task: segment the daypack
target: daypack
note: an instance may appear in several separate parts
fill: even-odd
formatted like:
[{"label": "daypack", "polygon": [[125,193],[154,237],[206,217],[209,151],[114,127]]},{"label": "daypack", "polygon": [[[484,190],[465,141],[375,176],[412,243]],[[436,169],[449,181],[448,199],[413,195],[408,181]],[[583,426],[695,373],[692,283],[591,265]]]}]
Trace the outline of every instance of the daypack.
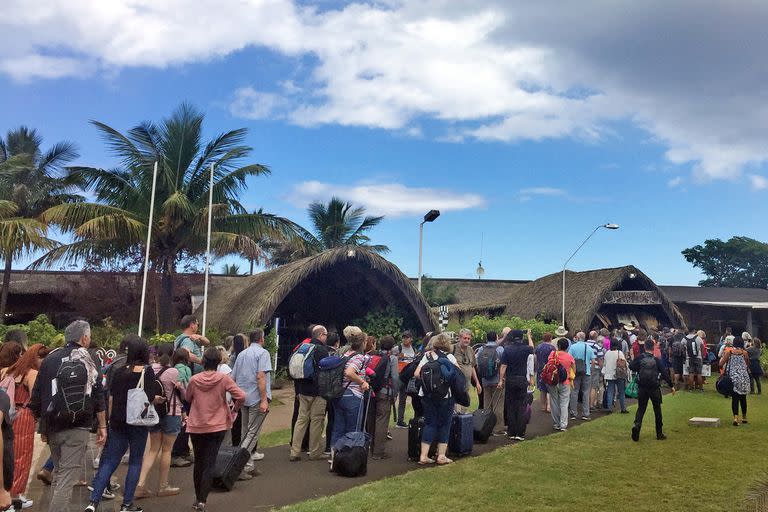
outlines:
[{"label": "daypack", "polygon": [[349,358],[334,355],[323,358],[319,361],[317,373],[317,383],[319,395],[327,400],[332,400],[339,397],[344,393],[345,387],[343,383],[344,377],[344,372]]},{"label": "daypack", "polygon": [[587,362],[586,360],[587,346],[584,342],[584,350],[583,359],[575,358],[575,376],[582,376],[586,375],[586,366]]},{"label": "daypack", "polygon": [[289,363],[289,375],[294,379],[309,379],[313,378],[315,372],[313,352],[316,347],[316,345],[312,343],[302,344],[291,356]]},{"label": "daypack", "polygon": [[12,423],[15,419],[16,414],[15,403],[15,389],[16,385],[14,377],[6,369],[6,375],[0,382],[0,388],[8,395],[10,403],[9,413],[8,414],[7,423]]},{"label": "daypack", "polygon": [[628,379],[628,368],[626,359],[622,358],[619,354],[616,362],[615,379]]},{"label": "daypack", "polygon": [[696,344],[696,337],[690,338],[686,336],[685,341],[687,352],[688,358],[700,358],[701,354]]},{"label": "daypack", "polygon": [[554,386],[564,382],[567,380],[567,372],[564,367],[560,362],[556,350],[548,359],[541,372],[541,379],[545,384]]},{"label": "daypack", "polygon": [[478,372],[481,378],[488,379],[493,379],[498,376],[498,371],[500,364],[500,359],[497,350],[498,347],[494,346],[483,346],[477,357]]},{"label": "daypack", "polygon": [[51,421],[61,428],[68,428],[81,421],[90,420],[94,414],[92,399],[85,393],[88,382],[88,371],[84,362],[64,358],[57,371],[54,381],[56,390],[52,397],[49,408]]},{"label": "daypack", "polygon": [[[160,391],[160,395],[166,400],[161,404],[154,406],[158,414],[161,419],[168,415],[171,409],[171,404],[168,398],[163,384],[160,379],[161,375],[171,367],[163,367],[155,376],[155,380],[157,386]],[[173,396],[175,399],[176,391],[175,386],[174,389]]]},{"label": "daypack", "polygon": [[680,340],[672,341],[671,348],[672,357],[683,358],[686,356],[686,348]]},{"label": "daypack", "polygon": [[648,388],[657,387],[659,383],[658,380],[658,370],[655,358],[647,355],[642,357],[641,356],[640,367],[638,374],[638,384],[642,387]]},{"label": "daypack", "polygon": [[156,409],[150,401],[144,388],[145,380],[145,369],[143,369],[136,387],[128,390],[126,408],[126,424],[134,426],[144,426],[149,427],[157,425],[160,419]]},{"label": "daypack", "polygon": [[369,357],[366,367],[373,371],[369,378],[369,383],[374,392],[380,391],[383,387],[387,386],[392,387],[388,377],[389,373],[390,358],[388,353],[382,351],[373,353]]},{"label": "daypack", "polygon": [[436,357],[429,355],[426,363],[422,366],[420,376],[424,395],[428,397],[443,398],[448,393],[452,376],[451,369],[441,362],[443,358],[449,365],[453,366],[451,362],[443,355],[439,355]]}]

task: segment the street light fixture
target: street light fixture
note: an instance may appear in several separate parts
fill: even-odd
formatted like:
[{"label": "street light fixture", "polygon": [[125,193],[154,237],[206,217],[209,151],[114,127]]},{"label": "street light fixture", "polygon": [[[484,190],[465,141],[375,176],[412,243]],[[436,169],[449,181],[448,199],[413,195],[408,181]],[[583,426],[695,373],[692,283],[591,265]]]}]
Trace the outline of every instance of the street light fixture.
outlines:
[{"label": "street light fixture", "polygon": [[440,215],[440,210],[430,210],[426,215],[425,213],[424,220],[420,223],[419,234],[419,251],[418,274],[418,289],[421,293],[422,281],[422,267],[423,245],[423,227],[425,223],[430,222],[430,223],[437,219]]},{"label": "street light fixture", "polygon": [[610,223],[598,225],[570,256],[563,265],[562,274],[562,326],[565,327],[565,303],[566,283],[565,285],[566,268],[568,264],[579,251],[600,228],[604,228],[610,230],[616,230],[620,227],[618,224]]}]

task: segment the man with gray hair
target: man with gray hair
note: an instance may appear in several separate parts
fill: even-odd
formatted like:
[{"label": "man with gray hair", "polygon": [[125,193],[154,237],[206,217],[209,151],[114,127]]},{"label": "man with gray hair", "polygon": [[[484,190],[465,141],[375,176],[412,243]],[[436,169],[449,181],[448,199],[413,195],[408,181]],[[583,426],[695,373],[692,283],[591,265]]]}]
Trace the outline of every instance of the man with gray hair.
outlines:
[{"label": "man with gray hair", "polygon": [[91,342],[91,329],[87,321],[77,320],[66,327],[64,334],[65,346],[50,353],[43,361],[32,391],[29,408],[40,423],[41,438],[49,444],[55,468],[54,485],[49,506],[49,512],[68,512],[74,484],[79,480],[85,458],[88,438],[94,416],[98,418],[97,445],[103,445],[106,439],[105,399],[101,383],[99,363],[93,360],[87,350]]},{"label": "man with gray hair", "polygon": [[604,365],[605,350],[602,343],[598,338],[598,331],[592,330],[589,334],[589,341],[587,342],[593,350],[595,357],[592,362],[591,373],[591,377],[590,404],[592,409],[597,409],[602,402],[601,395],[601,391],[603,387],[602,369]]},{"label": "man with gray hair", "polygon": [[[466,328],[459,330],[458,341],[453,347],[453,354],[465,378],[468,392],[472,382],[474,382],[476,387],[478,396],[481,396],[483,390],[481,382],[477,375],[475,368],[477,364],[475,353],[470,345],[472,338],[472,331]],[[457,413],[462,414],[466,413],[468,409],[456,403],[455,409]]]},{"label": "man with gray hair", "polygon": [[241,480],[251,479],[251,474],[256,472],[255,461],[263,459],[264,455],[256,451],[259,435],[264,421],[269,411],[269,403],[271,399],[271,380],[272,364],[269,352],[263,348],[265,338],[263,329],[254,329],[249,335],[249,345],[237,358],[231,375],[235,382],[246,394],[245,402],[240,410],[242,415],[241,430],[241,447],[247,449],[252,455],[241,476]]},{"label": "man with gray hair", "polygon": [[575,374],[569,403],[571,420],[577,419],[577,410],[579,393],[581,393],[582,401],[582,420],[590,420],[591,382],[592,363],[595,358],[594,352],[590,345],[585,342],[585,332],[578,332],[574,338],[574,342],[570,347],[568,351],[574,360]]}]

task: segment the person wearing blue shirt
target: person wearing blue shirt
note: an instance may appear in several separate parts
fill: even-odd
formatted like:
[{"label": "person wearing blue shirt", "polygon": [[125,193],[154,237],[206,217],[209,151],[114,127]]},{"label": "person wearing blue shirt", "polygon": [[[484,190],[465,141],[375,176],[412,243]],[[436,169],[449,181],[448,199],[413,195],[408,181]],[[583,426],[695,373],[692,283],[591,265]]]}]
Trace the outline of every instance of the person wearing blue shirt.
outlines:
[{"label": "person wearing blue shirt", "polygon": [[483,409],[491,409],[496,417],[496,425],[493,436],[503,436],[505,431],[504,418],[504,387],[498,387],[500,361],[505,349],[497,344],[497,332],[491,331],[486,334],[487,340],[486,344],[482,346],[476,355],[478,366],[477,372],[482,381],[484,402]]},{"label": "person wearing blue shirt", "polygon": [[595,353],[591,346],[584,341],[586,337],[584,332],[578,332],[575,337],[568,351],[570,355],[574,358],[576,372],[571,392],[570,403],[570,416],[573,421],[577,418],[578,397],[580,392],[582,396],[582,420],[590,420],[590,406],[591,372],[592,362],[595,358]]}]

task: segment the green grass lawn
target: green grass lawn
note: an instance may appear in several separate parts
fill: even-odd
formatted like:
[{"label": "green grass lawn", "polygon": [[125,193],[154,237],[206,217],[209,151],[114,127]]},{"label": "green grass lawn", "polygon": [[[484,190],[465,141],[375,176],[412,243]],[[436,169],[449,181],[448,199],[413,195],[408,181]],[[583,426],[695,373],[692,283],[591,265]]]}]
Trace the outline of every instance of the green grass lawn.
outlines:
[{"label": "green grass lawn", "polygon": [[[668,441],[655,441],[652,408],[646,414],[640,443],[631,442],[630,435],[635,406],[629,415],[616,414],[573,428],[567,432],[538,438],[481,456],[462,460],[448,467],[425,469],[367,484],[331,497],[304,502],[284,509],[292,511],[364,510],[369,511],[438,510],[447,506],[453,511],[513,510],[518,511],[610,510],[615,511],[721,511],[742,509],[748,488],[766,477],[763,457],[768,428],[768,397],[749,396],[749,425],[731,426],[730,401],[716,394],[710,387],[705,394],[680,393],[664,398],[663,411]],[[720,417],[723,423],[720,428],[688,427],[687,420],[694,416]]]}]

